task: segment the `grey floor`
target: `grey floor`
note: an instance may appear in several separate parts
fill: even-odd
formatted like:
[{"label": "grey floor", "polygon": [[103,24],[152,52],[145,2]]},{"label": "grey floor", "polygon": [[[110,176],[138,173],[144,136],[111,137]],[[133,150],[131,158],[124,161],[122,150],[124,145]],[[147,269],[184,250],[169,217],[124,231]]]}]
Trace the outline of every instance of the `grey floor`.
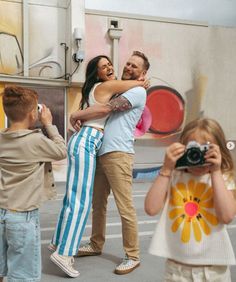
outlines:
[{"label": "grey floor", "polygon": [[[115,265],[118,264],[123,256],[120,219],[115,204],[113,196],[109,197],[109,207],[107,223],[107,232],[105,248],[102,255],[97,257],[75,258],[75,267],[79,270],[81,274],[76,280],[86,282],[105,282],[119,281],[154,282],[159,282],[163,281],[164,259],[153,256],[148,253],[148,249],[150,242],[158,217],[151,217],[145,214],[143,207],[144,199],[146,194],[151,184],[145,181],[144,183],[134,183],[133,190],[133,194],[138,216],[141,259],[141,266],[133,272],[129,274],[120,276],[113,273]],[[42,245],[43,268],[42,281],[65,281],[69,279],[48,259],[50,254],[47,249],[47,245],[52,235],[56,222],[57,217],[64,191],[65,184],[61,182],[58,186],[59,195],[57,200],[48,203],[44,205],[41,211]],[[235,252],[236,252],[236,218],[233,223],[228,228]],[[91,220],[89,217],[82,243],[88,241],[91,230]],[[236,281],[236,267],[232,267],[232,282]]]},{"label": "grey floor", "polygon": [[[101,256],[93,257],[75,258],[75,267],[82,273],[79,277],[74,279],[74,281],[93,282],[121,282],[125,281],[148,282],[163,282],[164,261],[163,259],[153,256],[148,253],[148,249],[150,242],[158,217],[150,217],[146,215],[143,208],[144,198],[151,184],[147,182],[144,183],[134,183],[133,190],[133,195],[138,216],[141,259],[141,266],[129,274],[120,276],[113,273],[114,268],[121,260],[123,256],[120,219],[116,208],[113,196],[110,196],[109,200],[107,224],[107,233],[105,247]],[[56,282],[68,281],[69,278],[49,260],[50,254],[47,247],[54,230],[59,210],[61,205],[65,187],[65,183],[58,183],[58,198],[43,205],[41,209],[41,228],[42,260],[43,268],[41,281],[46,282]],[[235,252],[236,252],[236,218],[228,228]],[[91,218],[89,218],[85,231],[82,243],[88,241],[91,230]],[[236,282],[236,267],[232,267],[232,282]]]}]

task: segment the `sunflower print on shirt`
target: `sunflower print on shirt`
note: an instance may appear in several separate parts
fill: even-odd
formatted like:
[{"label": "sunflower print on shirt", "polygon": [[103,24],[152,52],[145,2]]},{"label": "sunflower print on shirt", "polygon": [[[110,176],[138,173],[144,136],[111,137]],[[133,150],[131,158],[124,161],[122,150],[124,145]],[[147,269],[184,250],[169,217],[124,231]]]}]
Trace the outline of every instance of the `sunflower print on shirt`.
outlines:
[{"label": "sunflower print on shirt", "polygon": [[213,191],[212,187],[205,183],[195,181],[194,179],[190,179],[187,183],[178,183],[174,186],[171,187],[170,203],[171,209],[169,213],[169,217],[173,222],[171,228],[172,232],[176,232],[180,228],[182,229],[181,236],[181,241],[184,243],[188,243],[192,232],[196,241],[199,242],[202,240],[203,233],[207,236],[211,234],[211,228],[219,223],[216,216],[210,211],[214,208],[213,201]]}]

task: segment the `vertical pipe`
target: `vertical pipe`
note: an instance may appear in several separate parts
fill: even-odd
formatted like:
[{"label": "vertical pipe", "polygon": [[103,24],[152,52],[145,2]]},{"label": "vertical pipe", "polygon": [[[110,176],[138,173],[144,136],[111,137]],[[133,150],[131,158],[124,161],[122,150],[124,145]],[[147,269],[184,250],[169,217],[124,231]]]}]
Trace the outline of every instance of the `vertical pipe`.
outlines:
[{"label": "vertical pipe", "polygon": [[65,87],[64,90],[64,138],[67,145],[67,128],[69,127],[67,114],[68,112],[68,97],[67,97],[69,90],[69,88]]},{"label": "vertical pipe", "polygon": [[119,52],[118,54],[119,50],[118,48],[119,46],[119,39],[115,38],[113,40],[113,45],[112,56],[114,71],[116,76],[118,76],[119,68]]},{"label": "vertical pipe", "polygon": [[[122,30],[122,29],[117,27],[113,27],[113,24],[110,20],[109,24],[110,26],[108,30],[108,34],[110,38],[111,40],[112,38],[112,60],[114,68],[115,74],[118,75],[119,69],[119,39],[121,38]],[[118,26],[118,22],[116,25]]]},{"label": "vertical pipe", "polygon": [[25,76],[29,76],[29,11],[28,0],[23,0],[23,59],[24,57],[23,64],[23,75]]}]

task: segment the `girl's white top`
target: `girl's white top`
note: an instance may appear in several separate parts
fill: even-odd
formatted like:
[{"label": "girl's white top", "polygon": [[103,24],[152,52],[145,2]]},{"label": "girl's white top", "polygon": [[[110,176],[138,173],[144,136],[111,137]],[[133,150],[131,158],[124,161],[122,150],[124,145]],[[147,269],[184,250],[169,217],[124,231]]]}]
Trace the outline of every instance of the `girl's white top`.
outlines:
[{"label": "girl's white top", "polygon": [[[83,126],[88,126],[95,127],[97,128],[104,129],[105,123],[109,115],[106,115],[105,117],[97,119],[86,121],[83,124]],[[94,92],[96,87],[102,83],[96,83],[92,89],[91,90],[89,96],[89,105],[92,106],[96,104],[98,104],[103,105],[97,101],[94,96]]]},{"label": "girl's white top", "polygon": [[[202,176],[193,176],[192,174],[181,171],[174,171],[171,179],[166,201],[160,219],[153,236],[149,251],[152,254],[171,259],[185,264],[202,265],[231,265],[235,264],[235,257],[229,236],[225,225],[219,222],[216,216],[213,199],[213,191],[211,181],[210,174],[206,174]],[[228,190],[236,189],[233,179],[223,175]]]}]

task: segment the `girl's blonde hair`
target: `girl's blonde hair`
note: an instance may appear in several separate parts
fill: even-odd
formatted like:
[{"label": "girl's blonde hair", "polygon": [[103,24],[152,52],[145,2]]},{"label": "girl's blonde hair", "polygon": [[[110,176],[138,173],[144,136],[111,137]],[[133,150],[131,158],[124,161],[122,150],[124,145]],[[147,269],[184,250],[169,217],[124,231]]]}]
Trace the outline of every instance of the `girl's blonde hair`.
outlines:
[{"label": "girl's blonde hair", "polygon": [[181,143],[186,145],[188,138],[194,131],[199,130],[208,134],[212,136],[215,140],[220,149],[222,157],[222,159],[221,168],[222,172],[227,172],[231,174],[233,174],[234,166],[232,157],[229,151],[226,146],[226,139],[223,130],[217,121],[214,120],[209,118],[199,118],[192,121],[185,126],[180,136],[180,141]]}]

